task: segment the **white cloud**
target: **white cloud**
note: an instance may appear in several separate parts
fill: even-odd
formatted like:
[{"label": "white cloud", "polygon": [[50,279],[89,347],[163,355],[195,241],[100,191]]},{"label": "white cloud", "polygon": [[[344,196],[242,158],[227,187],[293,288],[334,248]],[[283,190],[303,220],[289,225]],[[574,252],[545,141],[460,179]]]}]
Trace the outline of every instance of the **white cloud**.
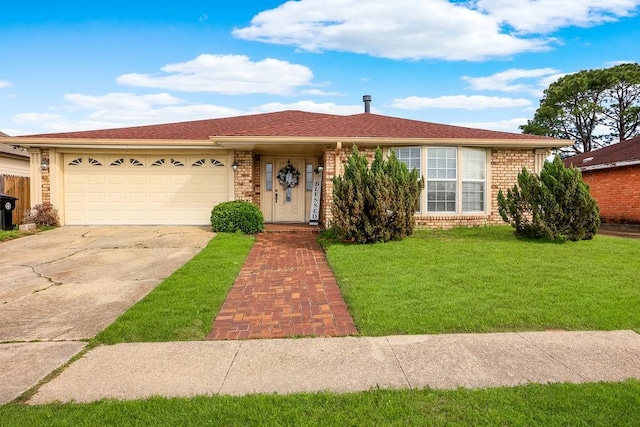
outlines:
[{"label": "white cloud", "polygon": [[552,83],[565,74],[562,73],[558,70],[551,68],[525,69],[518,69],[512,68],[489,76],[481,77],[462,76],[462,80],[467,81],[470,89],[475,90],[501,91],[504,92],[525,92],[537,97],[541,97],[544,90]]},{"label": "white cloud", "polygon": [[624,64],[633,64],[639,62],[635,60],[615,60],[613,61],[608,61],[604,63],[604,65],[607,69],[608,68]]},{"label": "white cloud", "polygon": [[203,92],[227,94],[258,94],[289,95],[295,92],[298,87],[310,85],[313,75],[311,70],[305,66],[271,58],[255,62],[243,55],[220,55],[202,54],[193,60],[179,63],[168,64],[160,69],[169,75],[159,76],[134,73],[122,75],[116,78],[119,84],[131,86],[158,88],[187,92]]},{"label": "white cloud", "polygon": [[[338,105],[334,103],[318,103],[307,100],[303,100],[293,103],[280,103],[274,102],[265,104],[251,108],[250,113],[259,113],[274,112],[288,110],[300,110],[310,112],[344,115],[350,115],[364,112],[362,104],[356,105]],[[375,111],[372,107],[372,112],[376,112]]]},{"label": "white cloud", "polygon": [[0,80],[0,89],[7,88],[13,87],[12,86],[11,82],[2,80]]},{"label": "white cloud", "polygon": [[474,90],[494,90],[508,92],[525,91],[530,89],[529,85],[521,83],[513,84],[514,81],[525,79],[544,77],[560,72],[552,68],[526,69],[516,69],[512,68],[486,77],[475,77],[463,76],[462,79],[470,83],[470,88]]},{"label": "white cloud", "polygon": [[[71,105],[63,109],[67,111],[67,116],[48,113],[24,113],[13,116],[12,120],[16,123],[27,124],[34,128],[40,128],[27,133],[54,132],[60,132],[95,129],[99,129],[175,122],[233,116],[243,114],[242,110],[210,104],[188,104],[184,101],[165,93],[145,95],[138,95],[130,93],[110,93],[100,96],[87,95],[74,93],[63,96]],[[15,134],[26,134],[23,130]],[[68,118],[75,115],[77,119]]]},{"label": "white cloud", "polygon": [[12,121],[15,123],[26,124],[39,123],[57,120],[62,118],[62,116],[54,114],[48,113],[20,113],[12,116]]},{"label": "white cloud", "polygon": [[500,20],[478,10],[469,9],[468,2],[451,2],[444,0],[397,0],[392,2],[387,0],[369,0],[364,8],[361,0],[302,0],[287,2],[274,9],[264,11],[255,16],[248,27],[234,29],[233,34],[242,39],[295,46],[308,51],[338,50],[396,59],[420,59],[431,58],[451,60],[483,60],[488,58],[510,56],[516,53],[547,50],[551,40],[540,38],[524,38],[503,32]]},{"label": "white cloud", "polygon": [[453,125],[468,127],[472,128],[492,130],[498,131],[518,133],[523,133],[518,127],[527,123],[528,118],[515,118],[513,119],[503,120],[499,121],[477,122],[464,122],[450,123]]},{"label": "white cloud", "polygon": [[548,34],[561,28],[573,26],[588,27],[608,22],[616,21],[622,18],[634,15],[637,11],[640,0],[564,0],[560,1],[556,0],[476,0],[474,5],[478,11],[488,15],[500,22],[510,26],[520,33],[529,33]]},{"label": "white cloud", "polygon": [[368,0],[364,8],[362,0],[300,0],[286,2],[274,9],[266,10],[254,16],[249,26],[234,29],[233,34],[242,39],[295,46],[308,51],[334,50],[366,54],[374,56],[398,59],[484,60],[490,58],[511,56],[518,53],[549,50],[557,40],[546,36],[561,28],[572,26],[586,27],[618,20],[635,14],[640,0],[524,0]]},{"label": "white cloud", "polygon": [[301,93],[309,95],[320,96],[339,96],[343,95],[339,92],[328,92],[318,89],[310,89],[306,90],[302,90]]},{"label": "white cloud", "polygon": [[115,126],[126,126],[156,124],[205,119],[235,116],[241,114],[240,110],[227,107],[209,104],[197,104],[193,105],[175,106],[148,109],[144,110],[99,110],[87,116],[91,119],[108,121]]},{"label": "white cloud", "polygon": [[395,98],[391,107],[402,109],[415,110],[430,108],[447,109],[482,110],[492,108],[502,108],[525,107],[533,104],[530,100],[522,98],[497,97],[474,95],[470,96],[462,95],[457,95],[453,96],[444,96],[433,98],[421,97],[413,96],[405,98]]},{"label": "white cloud", "polygon": [[165,105],[173,105],[183,102],[167,93],[162,93],[142,96],[131,93],[111,93],[101,96],[94,96],[75,93],[73,94],[65,94],[64,98],[75,106],[87,109],[98,110],[102,109],[119,110],[149,110],[154,104]]}]

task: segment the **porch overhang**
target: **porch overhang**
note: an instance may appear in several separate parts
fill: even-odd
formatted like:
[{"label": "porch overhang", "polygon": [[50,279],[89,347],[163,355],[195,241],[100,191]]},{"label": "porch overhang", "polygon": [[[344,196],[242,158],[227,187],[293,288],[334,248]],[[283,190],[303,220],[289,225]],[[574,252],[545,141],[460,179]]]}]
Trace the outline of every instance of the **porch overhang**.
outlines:
[{"label": "porch overhang", "polygon": [[558,148],[571,145],[570,141],[550,138],[530,139],[485,139],[463,138],[392,138],[370,137],[302,137],[298,136],[284,137],[260,136],[212,136],[211,141],[217,146],[228,149],[263,151],[281,150],[302,149],[306,151],[321,151],[325,146],[334,147],[341,143],[342,147],[355,145],[361,147],[394,146],[414,146],[418,145],[487,147],[520,149],[525,148]]}]

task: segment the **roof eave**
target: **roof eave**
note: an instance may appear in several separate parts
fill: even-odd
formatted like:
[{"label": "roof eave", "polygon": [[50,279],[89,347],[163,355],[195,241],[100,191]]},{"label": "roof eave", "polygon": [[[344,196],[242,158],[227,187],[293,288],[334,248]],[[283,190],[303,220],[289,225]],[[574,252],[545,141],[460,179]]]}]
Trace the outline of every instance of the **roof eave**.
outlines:
[{"label": "roof eave", "polygon": [[608,163],[585,166],[579,166],[573,165],[582,171],[589,171],[598,170],[609,169],[628,166],[640,165],[640,159],[636,159],[632,160],[628,160]]},{"label": "roof eave", "polygon": [[12,137],[3,139],[2,143],[8,143],[26,148],[87,148],[98,149],[121,148],[130,149],[187,148],[217,148],[209,139],[204,140],[166,139],[105,139],[83,138],[47,138]]},{"label": "roof eave", "polygon": [[464,138],[400,138],[378,137],[333,137],[273,136],[212,136],[210,140],[222,147],[232,149],[240,149],[249,146],[272,144],[286,145],[307,144],[335,144],[339,142],[343,144],[354,144],[360,146],[425,145],[458,145],[509,148],[558,148],[572,144],[566,140],[552,139],[516,139]]}]

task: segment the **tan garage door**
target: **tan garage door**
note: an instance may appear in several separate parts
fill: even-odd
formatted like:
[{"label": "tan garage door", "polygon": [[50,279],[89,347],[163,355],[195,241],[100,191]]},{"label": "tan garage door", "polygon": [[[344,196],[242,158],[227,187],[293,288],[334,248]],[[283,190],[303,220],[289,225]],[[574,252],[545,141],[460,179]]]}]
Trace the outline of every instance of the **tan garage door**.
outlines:
[{"label": "tan garage door", "polygon": [[148,225],[174,224],[179,225],[208,225],[212,206],[229,199],[229,168],[226,154],[218,156],[212,155],[187,156],[171,155],[94,155],[64,154],[65,223],[69,225]]}]

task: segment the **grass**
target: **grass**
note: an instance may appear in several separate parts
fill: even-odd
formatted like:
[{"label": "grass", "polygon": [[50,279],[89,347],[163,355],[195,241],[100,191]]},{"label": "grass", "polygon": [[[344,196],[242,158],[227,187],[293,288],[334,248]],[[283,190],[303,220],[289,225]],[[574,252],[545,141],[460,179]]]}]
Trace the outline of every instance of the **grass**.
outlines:
[{"label": "grass", "polygon": [[147,342],[203,340],[211,328],[212,323],[237,275],[254,241],[254,237],[240,234],[218,233],[200,253],[166,279],[144,298],[132,307],[92,340],[92,344],[112,344],[124,342]]},{"label": "grass", "polygon": [[19,231],[18,229],[10,230],[0,230],[0,242],[8,241],[11,240],[31,235],[44,231],[50,230],[57,227],[49,226],[43,226],[35,229],[36,230],[24,231]]},{"label": "grass", "polygon": [[71,404],[36,406],[7,405],[0,408],[0,424],[8,426],[127,426],[166,425],[195,426],[207,425],[224,426],[279,425],[314,426],[418,426],[423,425],[436,426],[501,425],[520,426],[640,426],[640,381],[629,380],[621,383],[529,385],[509,388],[438,390],[372,390],[367,392],[348,394],[336,394],[254,395],[242,397],[221,396],[167,399],[158,397],[139,401],[124,401],[107,400],[86,404]]},{"label": "grass", "polygon": [[357,327],[362,335],[373,336],[400,334],[519,331],[554,329],[575,330],[593,330],[640,329],[640,263],[640,240],[598,236],[590,241],[558,243],[515,239],[509,226],[447,230],[419,230],[413,236],[402,241],[367,245],[354,245],[324,242],[328,258]]}]

